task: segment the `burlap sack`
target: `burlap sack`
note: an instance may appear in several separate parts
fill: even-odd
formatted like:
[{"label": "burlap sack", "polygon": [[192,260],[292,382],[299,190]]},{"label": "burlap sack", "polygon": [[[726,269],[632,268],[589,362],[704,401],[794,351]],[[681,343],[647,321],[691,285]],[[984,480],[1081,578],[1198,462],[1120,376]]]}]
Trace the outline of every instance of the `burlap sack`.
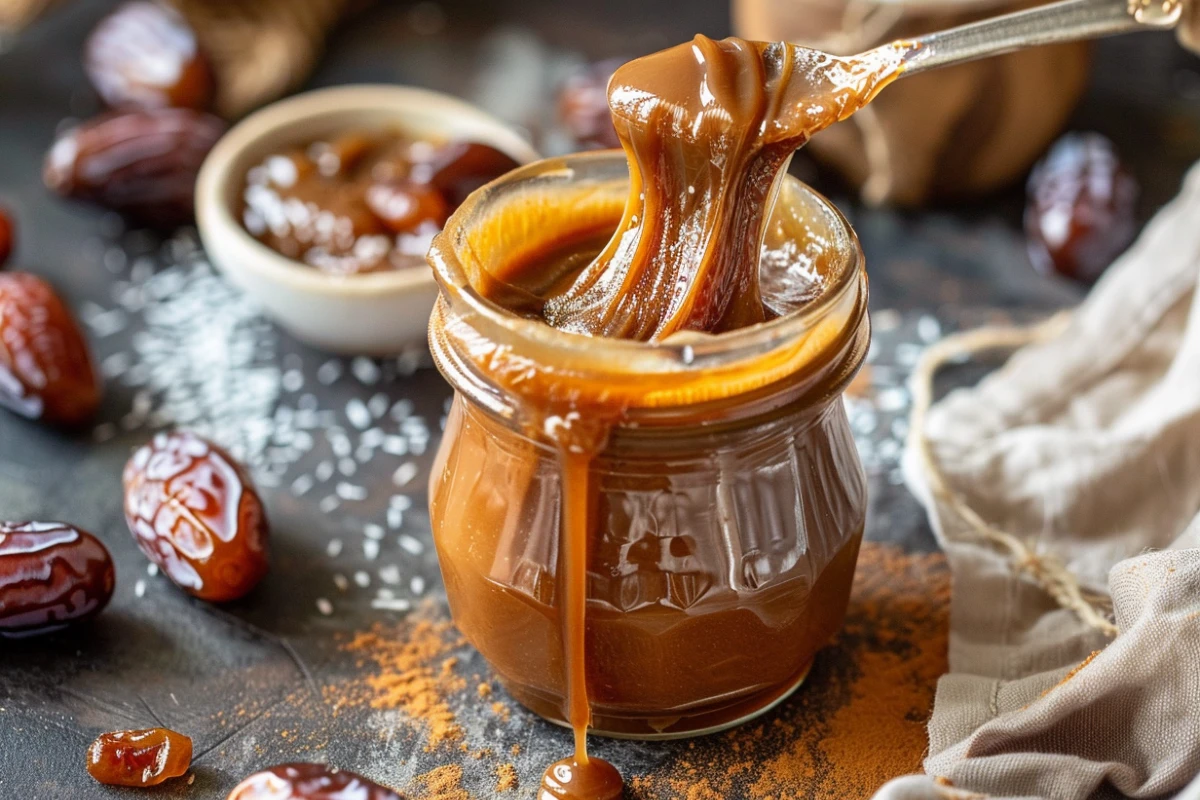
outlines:
[{"label": "burlap sack", "polygon": [[312,71],[324,50],[326,38],[346,13],[367,4],[370,0],[171,0],[195,29],[201,46],[212,62],[217,82],[214,110],[226,118],[236,118],[299,87]]}]

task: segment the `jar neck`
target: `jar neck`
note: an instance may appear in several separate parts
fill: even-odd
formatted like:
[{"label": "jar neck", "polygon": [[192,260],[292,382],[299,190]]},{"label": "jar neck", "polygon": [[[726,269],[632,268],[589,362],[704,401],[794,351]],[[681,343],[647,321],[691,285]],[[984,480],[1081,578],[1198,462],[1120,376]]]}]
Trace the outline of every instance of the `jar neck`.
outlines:
[{"label": "jar neck", "polygon": [[525,290],[508,283],[509,266],[552,250],[584,230],[618,229],[629,191],[629,170],[622,153],[611,152],[552,159],[522,168],[469,196],[431,244],[428,257],[441,291],[430,325],[430,343],[437,365],[459,392],[475,405],[530,431],[544,433],[569,452],[592,450],[615,429],[660,429],[737,421],[805,400],[814,404],[839,393],[864,359],[867,338],[866,281],[862,251],[846,219],[823,197],[790,176],[782,176],[769,223],[760,233],[762,247],[781,257],[759,261],[760,274],[784,279],[775,297],[787,299],[790,278],[804,275],[806,300],[783,300],[778,307],[791,309],[767,321],[716,334],[680,332],[656,341],[588,336],[563,330],[515,312],[506,299]]},{"label": "jar neck", "polygon": [[[844,390],[865,360],[870,338],[866,275],[861,273],[843,287],[843,294],[828,309],[832,317],[825,328],[810,327],[761,357],[763,381],[746,380],[746,390],[706,398],[701,391],[685,402],[642,405],[621,403],[617,391],[591,394],[585,390],[522,394],[520,380],[512,380],[512,371],[492,369],[497,360],[523,364],[531,374],[538,370],[533,357],[521,352],[519,341],[497,341],[472,326],[471,316],[455,310],[444,295],[436,303],[430,326],[430,346],[436,366],[468,403],[532,438],[542,439],[547,414],[562,414],[572,409],[624,438],[663,437],[673,431],[700,427],[715,433],[725,426],[740,427],[755,425],[781,414],[817,418]],[[685,382],[687,375],[639,375],[618,370],[613,374],[643,381],[640,391],[670,393],[670,382]],[[738,372],[743,378],[755,372],[755,358],[739,366]],[[779,348],[791,354],[792,369],[780,369]],[[805,348],[812,338],[819,338],[818,346]],[[573,376],[564,378],[564,386],[572,384]]]}]

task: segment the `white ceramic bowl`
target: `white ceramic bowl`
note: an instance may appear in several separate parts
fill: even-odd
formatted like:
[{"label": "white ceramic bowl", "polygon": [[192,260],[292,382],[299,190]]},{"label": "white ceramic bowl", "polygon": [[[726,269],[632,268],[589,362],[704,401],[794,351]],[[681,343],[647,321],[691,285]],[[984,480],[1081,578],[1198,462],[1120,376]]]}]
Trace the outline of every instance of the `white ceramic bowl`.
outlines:
[{"label": "white ceramic bowl", "polygon": [[196,211],[199,233],[212,263],[239,287],[251,294],[277,323],[299,339],[325,351],[347,354],[388,355],[425,341],[428,318],[438,291],[431,270],[424,266],[341,277],[327,274],[278,253],[251,237],[238,220],[246,171],[280,148],[305,143],[351,129],[392,130],[418,138],[471,140],[491,145],[523,164],[538,159],[537,153],[515,130],[466,102],[444,94],[416,88],[380,85],[358,85],[311,91],[273,104],[246,118],[227,133],[210,152],[200,172],[196,188]]}]

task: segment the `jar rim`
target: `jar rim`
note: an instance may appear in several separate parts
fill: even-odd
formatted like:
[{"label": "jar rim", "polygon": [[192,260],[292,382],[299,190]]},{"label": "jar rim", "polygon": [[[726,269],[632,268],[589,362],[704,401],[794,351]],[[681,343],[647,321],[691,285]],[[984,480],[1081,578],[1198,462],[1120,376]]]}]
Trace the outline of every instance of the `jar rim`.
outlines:
[{"label": "jar rim", "polygon": [[[471,250],[466,238],[469,229],[486,219],[491,208],[524,183],[546,181],[567,186],[588,174],[628,175],[628,164],[622,150],[604,150],[545,159],[516,169],[471,194],[450,217],[441,233],[435,236],[427,257],[441,290],[440,304],[445,302],[451,315],[466,317],[476,333],[491,341],[511,344],[534,356],[540,365],[564,374],[602,376],[610,373],[635,374],[645,381],[687,376],[691,373],[758,359],[778,349],[792,345],[816,329],[837,308],[845,308],[848,300],[865,315],[865,263],[858,240],[846,217],[824,196],[791,176],[786,179],[813,201],[828,219],[837,262],[828,273],[819,295],[796,309],[771,320],[720,334],[678,335],[656,342],[592,336],[557,329],[542,321],[524,317],[485,297],[472,286],[459,255]],[[436,312],[431,322],[431,338],[446,315]],[[855,325],[852,318],[837,327],[839,335]],[[826,336],[827,345],[839,337]]]}]

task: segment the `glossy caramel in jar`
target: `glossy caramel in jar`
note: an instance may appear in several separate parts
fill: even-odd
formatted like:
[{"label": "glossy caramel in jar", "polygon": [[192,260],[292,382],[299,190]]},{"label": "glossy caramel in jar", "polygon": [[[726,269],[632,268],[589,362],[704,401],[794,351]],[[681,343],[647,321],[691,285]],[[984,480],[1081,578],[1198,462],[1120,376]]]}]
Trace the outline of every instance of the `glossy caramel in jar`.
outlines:
[{"label": "glossy caramel in jar", "polygon": [[[799,487],[789,482],[754,488],[717,469],[698,473],[693,481],[665,473],[677,462],[660,461],[661,475],[612,474],[612,465],[602,456],[585,477],[600,495],[589,503],[585,672],[592,728],[605,733],[651,737],[709,731],[753,716],[790,692],[805,677],[815,654],[841,628],[861,538],[865,493],[857,465],[848,459],[843,471],[825,477],[818,489],[843,493],[833,514],[813,514],[799,534],[786,511],[776,514],[770,504],[794,503]],[[562,562],[547,540],[562,529],[543,518],[557,510],[544,496],[565,490],[548,468],[528,477],[503,470],[513,462],[495,457],[496,442],[513,436],[494,430],[495,422],[460,403],[453,410],[447,436],[456,437],[449,462],[438,470],[436,531],[446,587],[457,626],[488,660],[511,695],[544,718],[568,724],[566,650],[556,572]],[[778,524],[780,539],[764,542],[723,531],[715,498],[720,490],[745,494],[729,506],[747,523]],[[806,444],[759,464],[778,470],[778,461],[823,456],[832,462],[835,446],[817,455],[806,451],[831,431],[823,426]],[[552,457],[526,454],[516,457],[552,466]],[[749,544],[743,558],[731,559],[725,551]],[[820,548],[800,553],[808,537]],[[512,503],[498,500],[509,492],[518,496]],[[715,505],[699,512],[693,507],[708,501]],[[758,514],[750,510],[750,502],[763,504]]]},{"label": "glossy caramel in jar", "polygon": [[[866,508],[865,485],[839,396],[860,361],[866,344],[865,295],[841,258],[854,243],[821,229],[840,220],[813,195],[790,179],[784,186],[760,262],[766,304],[782,317],[824,303],[830,312],[779,352],[662,381],[660,401],[647,391],[655,378],[636,368],[614,369],[593,381],[582,370],[569,380],[624,406],[636,396],[682,413],[678,419],[616,424],[573,479],[587,490],[580,529],[587,530],[585,675],[591,727],[604,732],[650,737],[720,728],[770,706],[802,680],[814,654],[838,630],[845,610]],[[431,485],[432,523],[454,619],[517,700],[549,719],[569,723],[567,650],[562,612],[563,508],[569,482],[558,447],[537,429],[537,414],[513,417],[460,394],[452,407]],[[616,223],[622,195],[615,191],[602,203],[595,188],[582,187],[575,203],[562,196],[549,206],[506,205],[491,219],[505,242],[514,218],[537,218],[530,230],[565,232],[566,246],[554,235],[532,250],[527,235],[503,249],[515,256],[505,275],[550,275],[562,282],[589,260],[579,252],[599,240],[590,231]],[[434,351],[444,371],[452,375],[456,355],[435,331]],[[554,367],[532,380],[556,381]],[[498,368],[497,361],[476,352],[481,361]],[[562,213],[551,225],[544,215]]]}]

